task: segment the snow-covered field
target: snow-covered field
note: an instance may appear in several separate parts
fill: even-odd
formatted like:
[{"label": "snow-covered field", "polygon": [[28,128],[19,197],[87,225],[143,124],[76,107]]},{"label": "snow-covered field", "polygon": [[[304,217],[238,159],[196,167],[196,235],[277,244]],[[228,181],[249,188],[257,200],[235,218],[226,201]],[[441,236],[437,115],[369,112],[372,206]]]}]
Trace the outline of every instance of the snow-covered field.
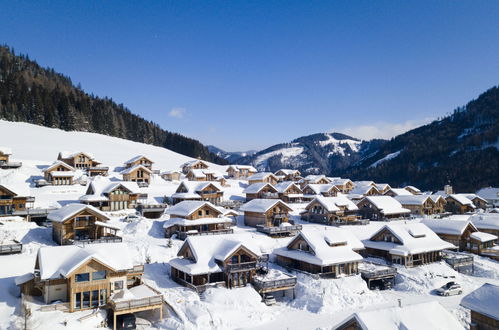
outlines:
[{"label": "snow-covered field", "polygon": [[[135,263],[146,263],[144,281],[162,292],[174,311],[159,324],[156,317],[150,317],[155,328],[164,329],[256,329],[330,329],[355,311],[370,310],[397,305],[399,299],[405,304],[437,300],[466,327],[469,313],[458,305],[462,296],[442,297],[433,294],[434,289],[451,280],[462,283],[465,295],[487,282],[499,284],[499,263],[488,259],[475,256],[475,272],[473,276],[457,273],[442,262],[414,268],[399,267],[395,289],[387,291],[371,291],[359,276],[336,279],[315,279],[308,275],[297,272],[298,283],[294,300],[289,297],[278,298],[277,305],[267,306],[261,302],[261,297],[250,287],[230,290],[219,288],[207,290],[204,301],[193,291],[177,284],[170,279],[168,261],[175,257],[182,242],[173,239],[173,246],[168,247],[168,240],[164,238],[162,227],[167,215],[159,219],[128,223],[121,221],[128,211],[110,213],[111,223],[121,228],[119,234],[130,248]],[[4,143],[14,152],[13,159],[23,161],[21,169],[0,170],[0,183],[9,185],[36,198],[35,207],[59,206],[75,201],[85,192],[85,187],[81,185],[35,188],[31,179],[40,177],[43,167],[53,162],[60,150],[85,151],[93,153],[97,159],[113,168],[122,166],[124,161],[138,154],[146,155],[155,162],[152,168],[164,170],[176,169],[189,158],[161,148],[91,133],[65,132],[22,123],[0,122],[0,130]],[[19,292],[13,280],[18,276],[33,271],[37,249],[42,246],[56,245],[51,238],[51,229],[14,218],[0,218],[0,239],[18,239],[24,244],[23,254],[0,256],[0,329],[17,329],[20,301]],[[41,312],[34,310],[33,329],[88,329],[100,327],[104,314],[100,313],[83,321],[77,319],[90,313],[86,311],[73,313],[53,312]],[[234,235],[250,235],[262,246],[270,250],[286,245],[291,238],[273,239],[243,225],[240,216]],[[150,200],[157,201],[173,193],[179,183],[167,182],[155,175],[151,184],[146,190]],[[230,187],[225,188],[224,199],[243,199],[242,191],[248,184],[244,181],[228,180]],[[366,239],[384,224],[373,223],[367,226],[345,226],[360,239]],[[305,226],[325,230],[324,226],[303,223],[298,216],[304,205],[292,204],[294,221]],[[120,177],[119,173],[111,173],[110,176]],[[280,268],[271,263],[270,268]],[[14,135],[22,138],[10,139]],[[220,171],[224,168],[214,165]]]}]

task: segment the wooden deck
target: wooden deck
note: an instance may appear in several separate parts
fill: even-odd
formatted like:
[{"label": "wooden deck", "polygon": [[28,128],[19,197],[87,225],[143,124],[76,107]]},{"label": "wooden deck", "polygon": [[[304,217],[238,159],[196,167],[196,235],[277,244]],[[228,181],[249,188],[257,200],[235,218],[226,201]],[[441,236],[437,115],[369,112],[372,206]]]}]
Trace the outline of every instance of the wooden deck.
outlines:
[{"label": "wooden deck", "polygon": [[303,226],[299,225],[294,225],[274,227],[269,227],[262,225],[257,225],[256,227],[256,231],[264,233],[270,236],[287,235],[293,234],[301,230]]},{"label": "wooden deck", "polygon": [[292,275],[287,274],[283,274],[288,278],[284,278],[272,280],[268,280],[257,277],[259,276],[254,277],[252,282],[253,286],[257,292],[261,294],[266,293],[279,291],[291,289],[294,289],[297,283],[297,277]]}]

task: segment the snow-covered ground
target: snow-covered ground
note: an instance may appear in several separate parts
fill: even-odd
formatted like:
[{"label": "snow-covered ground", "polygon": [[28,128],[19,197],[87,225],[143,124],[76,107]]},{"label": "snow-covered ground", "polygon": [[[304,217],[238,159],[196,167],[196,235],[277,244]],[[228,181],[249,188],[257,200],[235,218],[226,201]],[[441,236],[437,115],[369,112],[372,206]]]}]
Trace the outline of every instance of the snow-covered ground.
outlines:
[{"label": "snow-covered ground", "polygon": [[[130,248],[135,263],[146,263],[144,281],[162,292],[174,311],[171,316],[159,323],[156,316],[144,314],[158,329],[232,329],[236,328],[253,329],[330,329],[355,311],[377,309],[382,307],[397,306],[399,298],[403,304],[437,300],[466,327],[469,313],[458,305],[462,296],[441,297],[434,294],[434,289],[451,280],[460,282],[466,295],[486,282],[499,284],[499,263],[488,259],[475,256],[475,275],[464,275],[456,272],[442,262],[414,268],[399,267],[395,288],[387,291],[370,291],[359,275],[337,279],[315,279],[306,274],[296,273],[298,281],[295,298],[277,296],[277,305],[267,306],[261,302],[261,297],[250,287],[230,290],[221,288],[209,289],[202,300],[195,292],[172,281],[169,275],[170,269],[168,261],[175,257],[182,241],[172,240],[172,247],[164,237],[162,227],[168,216],[155,220],[144,219],[138,222],[127,223],[122,220],[129,211],[109,213],[111,223],[120,228],[119,234]],[[94,154],[97,160],[104,162],[112,168],[120,167],[124,161],[138,154],[143,154],[155,161],[153,168],[164,170],[176,169],[189,158],[161,148],[96,134],[68,132],[25,124],[0,121],[0,132],[6,136],[22,136],[22,139],[4,140],[12,150],[14,159],[22,161],[23,165],[20,169],[0,170],[0,184],[6,184],[36,197],[36,207],[60,206],[77,200],[85,192],[85,187],[81,185],[35,188],[31,179],[41,176],[42,168],[54,161],[60,150],[88,151]],[[32,272],[38,247],[54,245],[50,229],[14,218],[0,218],[0,240],[17,239],[23,243],[23,254],[0,256],[0,329],[16,329],[20,307],[19,291],[14,282],[15,277]],[[87,311],[73,313],[53,312],[42,312],[34,310],[33,329],[88,329],[100,327],[105,315],[100,313],[83,321],[77,320],[91,312]],[[239,215],[234,235],[250,235],[262,246],[269,250],[285,246],[291,238],[273,239],[243,225],[243,219]],[[154,176],[150,186],[144,189],[148,193],[150,201],[157,201],[173,193],[179,182],[166,182],[158,176]],[[228,180],[230,187],[225,188],[224,200],[241,200],[245,196],[242,192],[247,185],[246,181]],[[381,227],[384,223],[372,223],[366,226],[344,226],[360,239],[366,239]],[[326,231],[326,227],[307,223],[300,220],[298,215],[304,208],[304,204],[291,204],[294,210],[291,218],[304,226]],[[109,175],[120,179],[120,174],[115,172]],[[270,268],[283,270],[271,262]]]}]

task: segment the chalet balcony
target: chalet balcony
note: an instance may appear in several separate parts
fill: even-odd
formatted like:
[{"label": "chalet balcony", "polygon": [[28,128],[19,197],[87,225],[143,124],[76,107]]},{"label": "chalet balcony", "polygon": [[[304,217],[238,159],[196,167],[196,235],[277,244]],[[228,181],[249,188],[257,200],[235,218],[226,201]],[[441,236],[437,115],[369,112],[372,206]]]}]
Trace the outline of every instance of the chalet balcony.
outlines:
[{"label": "chalet balcony", "polygon": [[[158,291],[154,290],[155,295],[150,296],[148,297],[140,298],[125,300],[113,301],[115,300],[110,300],[110,305],[114,312],[138,311],[142,310],[146,310],[154,308],[161,308],[163,301],[163,297]],[[149,290],[153,290],[149,287],[148,288]]]},{"label": "chalet balcony", "polygon": [[294,288],[297,284],[297,280],[296,276],[291,275],[282,273],[282,275],[280,278],[272,279],[267,279],[258,276],[254,277],[252,283],[255,289],[260,293],[270,292],[277,291]]},{"label": "chalet balcony", "polygon": [[257,225],[256,228],[258,232],[260,232],[264,233],[268,235],[275,235],[288,234],[296,232],[301,230],[302,229],[302,225],[294,225],[282,226],[270,227],[262,225]]},{"label": "chalet balcony", "polygon": [[280,213],[276,212],[274,213],[272,213],[271,218],[276,220],[279,219],[284,219],[288,217],[288,213],[283,213],[285,212]]},{"label": "chalet balcony", "polygon": [[11,162],[4,162],[0,163],[0,168],[5,169],[18,168],[22,166],[22,162],[15,162],[9,161]]},{"label": "chalet balcony", "polygon": [[377,279],[385,277],[392,277],[396,276],[397,272],[397,268],[377,264],[373,263],[365,262],[359,265],[359,271],[362,277],[366,279]]},{"label": "chalet balcony", "polygon": [[261,196],[262,199],[277,199],[278,197],[278,193],[271,193],[267,192],[269,193],[262,193]]},{"label": "chalet balcony", "polygon": [[139,211],[156,212],[161,212],[165,210],[168,206],[168,204],[164,203],[159,203],[157,204],[140,204],[137,206],[137,210]]},{"label": "chalet balcony", "polygon": [[235,272],[252,270],[256,269],[257,265],[257,261],[253,261],[249,262],[246,262],[234,264],[226,264],[224,268],[225,272],[230,273]]},{"label": "chalet balcony", "polygon": [[96,239],[92,239],[72,240],[65,240],[63,241],[63,245],[73,244],[76,245],[83,245],[105,243],[118,243],[122,242],[122,238],[118,236],[103,236],[103,237]]},{"label": "chalet balcony", "polygon": [[188,238],[186,237],[193,236],[216,235],[231,234],[234,232],[232,228],[226,228],[228,229],[223,229],[211,231],[202,232],[194,231],[182,232],[178,232],[177,235],[180,240],[184,240]]},{"label": "chalet balcony", "polygon": [[22,251],[22,245],[20,242],[13,240],[15,241],[5,242],[2,244],[0,244],[0,255],[9,254],[21,253]]}]

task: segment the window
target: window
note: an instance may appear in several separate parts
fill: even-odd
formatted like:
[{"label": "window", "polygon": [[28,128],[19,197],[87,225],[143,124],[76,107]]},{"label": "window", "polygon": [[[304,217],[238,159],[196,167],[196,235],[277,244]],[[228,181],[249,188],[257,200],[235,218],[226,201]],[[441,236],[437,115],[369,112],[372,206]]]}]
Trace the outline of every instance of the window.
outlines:
[{"label": "window", "polygon": [[122,290],[123,288],[123,281],[117,281],[115,282],[114,283],[114,289],[117,290]]},{"label": "window", "polygon": [[206,215],[209,215],[210,213],[209,209],[208,211],[207,209],[205,212]]},{"label": "window", "polygon": [[103,271],[99,271],[95,272],[92,273],[92,280],[102,280],[106,278],[106,272],[104,269]]},{"label": "window", "polygon": [[199,210],[198,212],[198,216],[202,216],[202,210]]},{"label": "window", "polygon": [[238,264],[239,262],[238,256],[236,255],[235,255],[231,257],[231,264]]},{"label": "window", "polygon": [[98,307],[99,305],[99,290],[93,290],[91,295],[92,301],[92,307]]},{"label": "window", "polygon": [[75,294],[74,307],[76,309],[81,309],[81,292],[80,294],[79,292]]},{"label": "window", "polygon": [[79,274],[76,274],[75,278],[75,282],[85,282],[90,280],[90,274],[88,273],[83,273]]},{"label": "window", "polygon": [[83,308],[87,308],[90,307],[90,292],[88,291],[86,291],[82,293],[83,297],[82,306]]}]

